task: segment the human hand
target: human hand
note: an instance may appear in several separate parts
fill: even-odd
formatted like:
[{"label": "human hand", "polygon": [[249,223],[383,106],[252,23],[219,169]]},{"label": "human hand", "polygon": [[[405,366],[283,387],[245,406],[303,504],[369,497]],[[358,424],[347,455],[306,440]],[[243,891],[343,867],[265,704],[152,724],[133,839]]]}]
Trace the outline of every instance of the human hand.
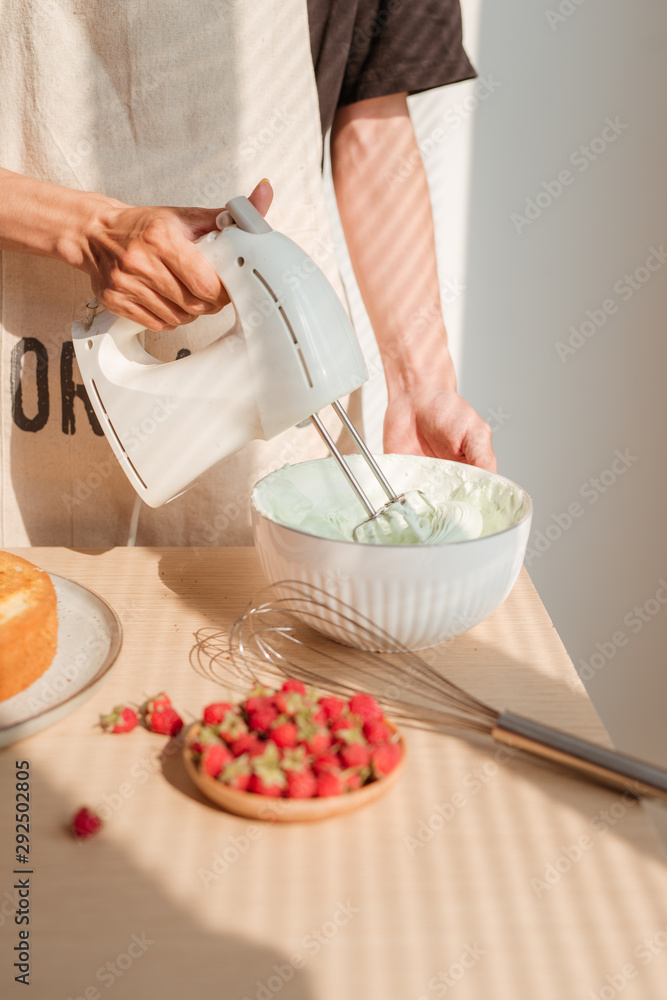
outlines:
[{"label": "human hand", "polygon": [[[102,305],[112,313],[131,319],[156,332],[169,330],[192,321],[201,315],[217,312],[229,302],[229,297],[213,267],[193,245],[193,241],[216,228],[216,218],[221,209],[161,207],[138,207],[110,201],[104,210],[95,215],[88,232],[82,267],[90,276],[93,291]],[[249,196],[252,203],[265,216],[273,197],[271,185],[263,179]]]},{"label": "human hand", "polygon": [[477,466],[496,473],[497,465],[492,446],[490,427],[462,397],[452,388],[438,388],[422,394],[416,391],[395,395],[390,400],[384,420],[384,449],[386,453],[422,455],[452,460]]}]

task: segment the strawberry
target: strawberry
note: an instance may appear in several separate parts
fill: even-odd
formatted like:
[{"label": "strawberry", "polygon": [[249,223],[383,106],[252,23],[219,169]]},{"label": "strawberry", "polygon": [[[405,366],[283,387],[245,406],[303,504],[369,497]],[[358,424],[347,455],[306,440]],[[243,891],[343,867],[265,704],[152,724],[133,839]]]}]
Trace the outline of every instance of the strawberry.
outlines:
[{"label": "strawberry", "polygon": [[365,782],[365,774],[358,769],[353,768],[344,772],[342,776],[345,786],[348,791],[353,791],[362,787]]},{"label": "strawberry", "polygon": [[207,745],[201,756],[199,767],[202,773],[206,774],[213,778],[217,778],[224,766],[234,759],[232,753],[227,746],[220,742]]},{"label": "strawberry", "polygon": [[310,710],[311,721],[318,727],[326,727],[329,721],[325,712],[319,704]]},{"label": "strawberry", "polygon": [[373,750],[371,761],[373,773],[376,778],[380,778],[390,773],[398,764],[402,756],[401,746],[397,743],[386,743]]},{"label": "strawberry", "polygon": [[95,813],[86,807],[82,807],[77,811],[72,820],[71,827],[72,834],[75,838],[84,839],[96,833],[102,827],[102,819]]},{"label": "strawberry", "polygon": [[250,695],[243,704],[244,712],[248,715],[254,712],[268,707],[272,707],[272,700],[271,693],[266,689],[260,687],[254,689],[255,693]]},{"label": "strawberry", "polygon": [[132,731],[138,725],[138,717],[136,711],[129,706],[117,705],[108,716],[100,716],[100,725],[103,731],[111,733],[124,733]]},{"label": "strawberry", "polygon": [[340,751],[340,756],[346,767],[365,767],[369,764],[371,756],[371,750],[369,746],[365,744],[355,742],[343,747]]},{"label": "strawberry", "polygon": [[195,740],[190,743],[190,751],[195,755],[201,755],[206,747],[211,744],[220,742],[217,732],[213,727],[201,726],[198,734]]},{"label": "strawberry", "polygon": [[249,792],[269,797],[282,797],[283,787],[286,787],[286,780],[284,775],[279,770],[266,778],[254,773],[250,779]]},{"label": "strawberry", "polygon": [[293,718],[304,706],[304,698],[300,693],[292,691],[280,691],[275,694],[272,700],[275,707],[279,713]]},{"label": "strawberry", "polygon": [[246,752],[250,758],[254,757],[264,752],[265,744],[253,733],[246,733],[241,735],[231,743],[231,749],[234,756],[237,757]]},{"label": "strawberry", "polygon": [[254,773],[260,773],[262,769],[275,769],[280,767],[281,759],[281,751],[273,741],[270,739],[262,743],[263,751],[261,754],[254,757],[252,767]]},{"label": "strawberry", "polygon": [[337,754],[333,753],[327,753],[315,759],[312,766],[316,774],[320,774],[328,771],[340,769],[341,761]]},{"label": "strawberry", "polygon": [[271,729],[270,734],[271,738],[278,747],[283,748],[296,746],[299,734],[297,726],[292,722],[283,722],[276,725]]},{"label": "strawberry", "polygon": [[319,699],[318,705],[324,714],[327,722],[331,723],[338,720],[347,707],[345,702],[341,699],[331,696],[326,696]]},{"label": "strawberry", "polygon": [[141,709],[143,714],[152,713],[153,711],[171,707],[172,703],[170,698],[166,693],[162,692],[152,697],[147,699],[143,704]]},{"label": "strawberry", "polygon": [[250,785],[249,790],[259,794],[275,797],[279,797],[282,793],[286,786],[286,778],[281,766],[281,752],[277,745],[271,740],[266,740],[264,754],[252,758],[251,764],[253,775]]},{"label": "strawberry", "polygon": [[378,745],[390,741],[392,734],[392,730],[383,719],[375,719],[364,723],[363,731],[368,743]]},{"label": "strawberry", "polygon": [[291,770],[286,773],[287,788],[285,794],[289,798],[310,798],[315,796],[318,786],[318,780],[313,772],[310,768],[306,768],[300,771],[296,770]]},{"label": "strawberry", "polygon": [[232,706],[226,702],[212,703],[206,706],[203,711],[203,722],[208,725],[218,725],[223,721],[227,713],[232,710]]},{"label": "strawberry", "polygon": [[271,704],[261,708],[257,709],[249,713],[248,718],[249,729],[261,734],[267,734],[272,725],[278,717],[278,713],[275,707]]},{"label": "strawberry", "polygon": [[183,720],[173,707],[166,707],[145,715],[144,720],[148,729],[154,733],[158,733],[162,735],[175,736],[180,732],[183,726]]},{"label": "strawberry", "polygon": [[316,757],[320,757],[328,752],[332,746],[333,741],[331,734],[327,728],[317,728],[305,739],[305,744],[309,752]]},{"label": "strawberry", "polygon": [[303,771],[308,765],[308,760],[305,746],[296,746],[298,747],[283,749],[281,756],[281,766],[285,772],[292,770],[297,771]]},{"label": "strawberry", "polygon": [[307,692],[306,687],[302,682],[296,679],[289,678],[282,684],[281,691],[284,692],[295,692],[301,695],[306,695]]},{"label": "strawberry", "polygon": [[249,787],[251,778],[250,764],[248,755],[244,754],[227,763],[219,776],[219,780],[229,787],[243,791],[247,791]]},{"label": "strawberry", "polygon": [[360,717],[353,715],[348,715],[337,720],[331,724],[330,729],[333,735],[340,741],[346,744],[357,743],[363,743],[364,739]]},{"label": "strawberry", "polygon": [[317,776],[317,797],[329,797],[339,795],[345,791],[344,784],[339,772],[329,771],[324,771]]},{"label": "strawberry", "polygon": [[382,710],[374,697],[369,694],[357,693],[349,700],[349,708],[351,712],[361,717],[364,722],[368,722],[381,719],[383,715]]},{"label": "strawberry", "polygon": [[232,708],[226,714],[224,718],[217,728],[218,735],[231,746],[238,738],[248,733],[248,728],[242,716],[238,713],[236,709]]}]

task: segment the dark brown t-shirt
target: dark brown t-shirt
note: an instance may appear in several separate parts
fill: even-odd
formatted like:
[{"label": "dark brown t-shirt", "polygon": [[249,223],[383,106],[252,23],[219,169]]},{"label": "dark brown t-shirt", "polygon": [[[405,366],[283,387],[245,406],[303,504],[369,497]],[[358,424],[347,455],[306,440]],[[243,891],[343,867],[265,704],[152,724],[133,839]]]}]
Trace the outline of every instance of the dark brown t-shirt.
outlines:
[{"label": "dark brown t-shirt", "polygon": [[400,92],[414,93],[471,78],[476,75],[463,48],[460,0],[308,0],[311,46],[319,97],[323,133],[331,126],[337,107],[367,99]]}]

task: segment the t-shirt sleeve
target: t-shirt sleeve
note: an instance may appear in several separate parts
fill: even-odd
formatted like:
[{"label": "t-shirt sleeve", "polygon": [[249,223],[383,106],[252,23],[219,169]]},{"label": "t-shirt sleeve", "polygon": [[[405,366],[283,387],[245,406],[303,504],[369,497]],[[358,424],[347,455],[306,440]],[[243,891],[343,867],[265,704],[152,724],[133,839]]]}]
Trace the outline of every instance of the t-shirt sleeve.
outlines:
[{"label": "t-shirt sleeve", "polygon": [[398,92],[416,93],[477,76],[462,45],[462,20],[459,0],[308,0],[312,52],[319,95],[323,132],[331,125],[337,107]]},{"label": "t-shirt sleeve", "polygon": [[381,0],[372,4],[360,4],[338,103],[344,105],[371,98],[404,91],[415,93],[475,77],[475,72],[462,45],[462,20],[459,0]]}]

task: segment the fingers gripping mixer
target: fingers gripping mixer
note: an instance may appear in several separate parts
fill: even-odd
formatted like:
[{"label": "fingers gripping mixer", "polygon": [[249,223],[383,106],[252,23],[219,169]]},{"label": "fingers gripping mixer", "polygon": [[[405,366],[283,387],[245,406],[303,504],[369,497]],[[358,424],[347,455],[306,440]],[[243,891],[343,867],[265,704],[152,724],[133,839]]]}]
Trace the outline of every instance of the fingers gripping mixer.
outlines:
[{"label": "fingers gripping mixer", "polygon": [[294,242],[271,228],[246,197],[232,199],[218,218],[219,230],[202,237],[196,245],[223,281],[235,311],[235,324],[223,336],[198,352],[170,362],[160,362],[143,349],[139,339],[144,330],[140,324],[105,312],[72,326],[72,335],[78,364],[92,404],[112,448],[137,493],[149,506],[158,507],[187,490],[204,472],[254,439],[268,439],[307,419],[312,419],[372,520],[376,513],[316,414],[330,402],[353,435],[392,504],[405,498],[396,496],[337,400],[360,386],[368,377],[360,346],[342,304],[324,274]]}]

